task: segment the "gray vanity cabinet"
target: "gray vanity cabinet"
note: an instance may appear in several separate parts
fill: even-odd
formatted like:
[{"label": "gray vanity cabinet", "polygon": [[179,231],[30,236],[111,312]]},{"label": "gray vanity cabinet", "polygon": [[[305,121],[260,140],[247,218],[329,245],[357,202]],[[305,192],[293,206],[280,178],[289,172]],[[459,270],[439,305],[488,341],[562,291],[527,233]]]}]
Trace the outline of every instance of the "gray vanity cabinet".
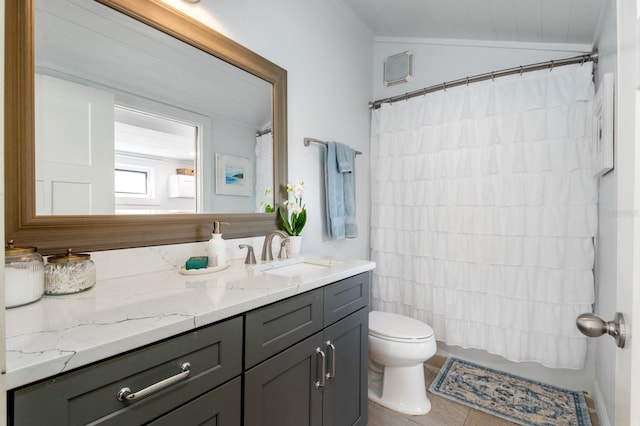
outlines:
[{"label": "gray vanity cabinet", "polygon": [[[153,424],[201,424],[208,420],[216,419],[214,424],[240,426],[241,410],[242,335],[243,322],[242,317],[238,317],[172,338],[162,342],[15,390],[9,393],[9,423],[20,426],[27,425],[140,425],[153,421]],[[139,399],[120,401],[118,397],[120,390],[127,388],[136,393],[171,377],[180,379]],[[190,363],[190,371],[186,377],[178,376],[184,363]]]},{"label": "gray vanity cabinet", "polygon": [[[246,314],[245,341],[246,352],[244,357],[252,363],[245,363],[244,424],[254,426],[317,426],[367,425],[367,385],[368,317],[369,273],[364,273],[329,285],[321,289],[302,294]],[[274,341],[282,349],[272,356]],[[252,354],[252,346],[256,353]]]},{"label": "gray vanity cabinet", "polygon": [[[369,273],[362,273],[254,310],[237,317],[208,326],[14,390],[8,392],[8,424],[13,425],[190,425],[213,424],[224,426],[354,426],[367,425],[367,377]],[[125,398],[131,392],[137,396],[132,400]]]}]

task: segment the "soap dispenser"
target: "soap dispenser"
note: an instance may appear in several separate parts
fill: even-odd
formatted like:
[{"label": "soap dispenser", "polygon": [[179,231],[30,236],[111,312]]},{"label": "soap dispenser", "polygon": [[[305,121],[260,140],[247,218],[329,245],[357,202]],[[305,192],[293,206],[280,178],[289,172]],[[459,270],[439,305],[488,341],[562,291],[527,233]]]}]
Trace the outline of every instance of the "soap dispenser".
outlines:
[{"label": "soap dispenser", "polygon": [[214,226],[213,230],[212,237],[209,241],[208,246],[208,267],[224,266],[227,260],[226,257],[226,248],[225,243],[220,232],[220,224],[229,224],[225,222],[214,221]]}]

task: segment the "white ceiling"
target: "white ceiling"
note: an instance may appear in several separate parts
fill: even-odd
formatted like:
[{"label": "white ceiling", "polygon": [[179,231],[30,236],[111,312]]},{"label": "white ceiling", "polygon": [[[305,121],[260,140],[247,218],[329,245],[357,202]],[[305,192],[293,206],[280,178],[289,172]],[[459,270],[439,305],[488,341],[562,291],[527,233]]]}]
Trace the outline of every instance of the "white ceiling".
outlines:
[{"label": "white ceiling", "polygon": [[376,37],[421,38],[474,40],[505,42],[548,43],[592,45],[602,10],[606,0],[342,0],[357,15]]}]

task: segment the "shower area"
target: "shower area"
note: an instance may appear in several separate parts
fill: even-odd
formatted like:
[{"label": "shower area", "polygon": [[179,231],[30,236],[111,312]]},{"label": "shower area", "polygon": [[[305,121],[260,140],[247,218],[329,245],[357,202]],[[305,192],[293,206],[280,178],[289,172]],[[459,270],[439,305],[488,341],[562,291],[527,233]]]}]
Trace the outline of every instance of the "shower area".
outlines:
[{"label": "shower area", "polygon": [[578,332],[574,321],[579,314],[592,311],[595,295],[593,272],[597,218],[598,184],[592,173],[593,64],[588,56],[569,65],[548,64],[537,71],[522,69],[507,76],[487,75],[480,81],[433,88],[417,96],[408,96],[379,104],[372,110],[371,145],[371,258],[377,265],[373,278],[372,309],[408,315],[432,326],[438,341],[449,345],[482,350],[515,362],[535,362],[546,367],[579,370],[584,367],[588,340]]}]

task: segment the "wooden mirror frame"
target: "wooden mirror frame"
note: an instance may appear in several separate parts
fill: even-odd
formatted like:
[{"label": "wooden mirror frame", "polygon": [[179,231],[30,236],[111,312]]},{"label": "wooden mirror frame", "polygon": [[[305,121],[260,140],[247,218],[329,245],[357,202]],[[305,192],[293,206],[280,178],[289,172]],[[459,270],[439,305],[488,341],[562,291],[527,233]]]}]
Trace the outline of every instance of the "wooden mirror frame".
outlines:
[{"label": "wooden mirror frame", "polygon": [[[230,222],[222,228],[225,239],[264,235],[277,227],[276,213],[237,214],[230,213],[210,214],[116,215],[91,215],[37,216],[35,199],[34,40],[34,27],[35,9],[34,0],[6,0],[5,25],[5,237],[21,247],[36,247],[41,254],[59,253],[70,247],[77,251],[91,251],[203,241],[209,240],[214,220]],[[273,88],[273,120],[275,201],[286,198],[287,167],[287,74],[285,70],[214,30],[158,0],[95,0],[242,69],[272,84]]]}]

